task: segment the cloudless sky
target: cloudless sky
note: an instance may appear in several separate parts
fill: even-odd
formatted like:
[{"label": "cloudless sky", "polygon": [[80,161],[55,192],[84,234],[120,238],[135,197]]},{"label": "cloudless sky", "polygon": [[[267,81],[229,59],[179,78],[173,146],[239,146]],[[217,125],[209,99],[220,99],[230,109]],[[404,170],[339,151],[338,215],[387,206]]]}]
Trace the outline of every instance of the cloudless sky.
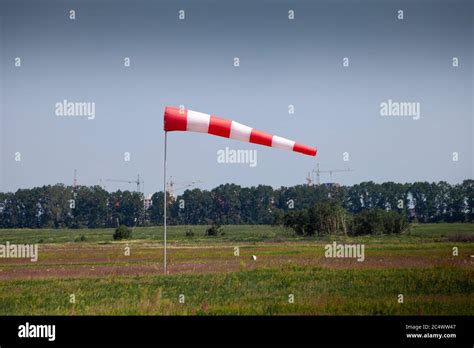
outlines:
[{"label": "cloudless sky", "polygon": [[[104,1],[0,1],[0,192],[58,183],[72,184],[74,168],[78,171],[78,184],[95,185],[102,179],[108,190],[133,189],[134,185],[106,182],[107,178],[134,179],[138,173],[144,178],[146,192],[162,191],[163,171],[163,110],[166,105],[184,105],[188,108],[236,120],[244,124],[319,148],[316,158],[202,134],[175,132],[169,134],[169,173],[175,181],[202,180],[201,188],[210,188],[229,182],[247,186],[266,184],[276,187],[302,184],[308,172],[319,162],[322,170],[352,168],[354,172],[333,175],[332,181],[348,185],[370,180],[380,182],[446,181],[456,183],[473,176],[473,1],[250,1]],[[55,116],[55,104],[63,100],[96,102],[96,119]],[[381,117],[379,104],[389,100],[421,103],[421,117],[417,121],[407,117]],[[258,165],[217,163],[217,151],[225,149],[257,149]],[[76,10],[76,20],[68,19],[69,9]],[[240,68],[233,67],[233,57],[240,57]],[[452,67],[452,57],[459,57],[459,68]],[[295,105],[295,115],[288,115],[288,104]],[[397,20],[398,9],[404,9],[404,20]],[[350,67],[342,67],[343,57],[350,58]],[[15,57],[21,57],[22,67],[14,67]],[[131,67],[124,67],[124,57],[131,57]],[[289,9],[295,10],[295,20],[288,20]],[[185,20],[178,20],[178,12],[185,9]],[[124,162],[124,152],[131,153],[131,162]],[[21,162],[15,161],[15,152],[21,152]],[[343,161],[343,152],[349,153],[349,161]],[[453,152],[458,152],[459,160],[453,162]],[[322,181],[330,181],[329,175],[323,175]]]}]

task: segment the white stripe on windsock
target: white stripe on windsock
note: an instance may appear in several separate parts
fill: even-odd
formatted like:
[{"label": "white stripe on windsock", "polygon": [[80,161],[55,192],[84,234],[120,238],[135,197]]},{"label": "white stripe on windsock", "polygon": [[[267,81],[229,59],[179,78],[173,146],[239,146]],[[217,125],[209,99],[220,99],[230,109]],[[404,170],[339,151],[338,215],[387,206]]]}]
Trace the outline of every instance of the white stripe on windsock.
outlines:
[{"label": "white stripe on windsock", "polygon": [[188,110],[187,113],[187,130],[190,131],[206,133],[208,132],[210,119],[210,115],[199,112]]},{"label": "white stripe on windsock", "polygon": [[232,121],[231,125],[230,138],[236,140],[242,141],[245,142],[249,142],[250,136],[252,129],[252,128],[237,122],[233,121]]},{"label": "white stripe on windsock", "polygon": [[278,148],[286,150],[292,151],[295,143],[296,142],[285,138],[274,135],[272,138],[272,147]]}]

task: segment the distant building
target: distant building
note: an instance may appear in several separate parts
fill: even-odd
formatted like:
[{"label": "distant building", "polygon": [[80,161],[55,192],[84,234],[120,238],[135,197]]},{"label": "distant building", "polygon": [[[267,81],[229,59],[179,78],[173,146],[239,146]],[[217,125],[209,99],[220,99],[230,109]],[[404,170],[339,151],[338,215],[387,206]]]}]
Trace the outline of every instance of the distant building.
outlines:
[{"label": "distant building", "polygon": [[145,210],[148,210],[152,205],[152,194],[151,194],[144,196],[144,206]]},{"label": "distant building", "polygon": [[321,186],[324,186],[328,188],[336,187],[340,187],[340,184],[338,183],[322,183]]}]

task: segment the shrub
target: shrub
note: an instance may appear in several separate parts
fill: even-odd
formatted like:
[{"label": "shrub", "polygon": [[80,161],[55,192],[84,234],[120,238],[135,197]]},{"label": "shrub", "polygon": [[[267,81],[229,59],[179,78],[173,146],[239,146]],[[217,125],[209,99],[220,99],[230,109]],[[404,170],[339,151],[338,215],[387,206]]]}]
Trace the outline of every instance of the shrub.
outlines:
[{"label": "shrub", "polygon": [[132,235],[132,230],[125,225],[120,225],[115,231],[113,235],[113,239],[115,240],[130,239]]},{"label": "shrub", "polygon": [[284,217],[285,217],[282,211],[278,209],[277,209],[273,212],[272,216],[273,220],[271,225],[274,226],[280,226],[284,224]]},{"label": "shrub", "polygon": [[363,211],[351,217],[341,206],[338,202],[332,201],[317,204],[306,210],[293,211],[286,214],[283,218],[283,225],[294,230],[299,235],[311,236],[315,234],[321,236],[326,235],[345,234],[349,231],[351,235],[382,234],[397,234],[406,230],[409,226],[406,217],[395,211],[387,211],[377,208]]},{"label": "shrub", "polygon": [[283,224],[285,227],[293,229],[298,235],[304,235],[305,233],[305,226],[307,226],[309,220],[308,219],[308,214],[306,210],[302,210],[298,211],[292,211],[286,214],[283,219]]},{"label": "shrub", "polygon": [[346,225],[347,215],[346,211],[336,202],[325,202],[323,203],[319,203],[308,209],[288,213],[284,216],[283,221],[284,226],[292,229],[299,235],[311,236],[316,234],[321,235],[342,233],[346,233],[347,231]]},{"label": "shrub", "polygon": [[193,237],[194,235],[194,233],[192,229],[187,229],[185,233],[185,236],[188,237]]},{"label": "shrub", "polygon": [[349,229],[351,235],[364,235],[368,234],[372,235],[383,234],[398,234],[404,231],[408,226],[408,222],[404,216],[394,211],[387,211],[378,208],[366,210],[354,215]]},{"label": "shrub", "polygon": [[212,225],[208,228],[207,228],[205,232],[205,236],[217,236],[220,234],[225,234],[222,232],[222,228],[220,224],[212,223]]},{"label": "shrub", "polygon": [[86,239],[85,235],[81,235],[80,237],[76,237],[75,240],[75,242],[82,242],[86,241]]},{"label": "shrub", "polygon": [[395,211],[384,211],[382,215],[383,216],[384,234],[398,234],[406,230],[409,225],[406,217]]},{"label": "shrub", "polygon": [[347,233],[346,223],[347,219],[347,213],[338,202],[333,201],[329,202],[319,203],[315,205],[308,210],[308,214],[309,224],[306,229],[307,234],[310,235],[316,234],[320,235]]},{"label": "shrub", "polygon": [[382,234],[384,229],[381,215],[382,209],[372,209],[370,210],[364,210],[354,215],[354,216],[351,222],[350,231],[350,235],[378,234]]}]

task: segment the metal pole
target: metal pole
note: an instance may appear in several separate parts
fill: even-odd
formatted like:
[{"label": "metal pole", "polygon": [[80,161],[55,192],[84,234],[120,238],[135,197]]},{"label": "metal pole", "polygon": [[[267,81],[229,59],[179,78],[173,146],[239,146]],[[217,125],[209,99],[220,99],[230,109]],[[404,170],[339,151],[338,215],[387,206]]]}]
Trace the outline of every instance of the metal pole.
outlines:
[{"label": "metal pole", "polygon": [[167,274],[167,212],[167,204],[166,189],[166,185],[167,157],[167,131],[165,131],[164,153],[164,180],[163,178],[164,185],[164,274]]}]

